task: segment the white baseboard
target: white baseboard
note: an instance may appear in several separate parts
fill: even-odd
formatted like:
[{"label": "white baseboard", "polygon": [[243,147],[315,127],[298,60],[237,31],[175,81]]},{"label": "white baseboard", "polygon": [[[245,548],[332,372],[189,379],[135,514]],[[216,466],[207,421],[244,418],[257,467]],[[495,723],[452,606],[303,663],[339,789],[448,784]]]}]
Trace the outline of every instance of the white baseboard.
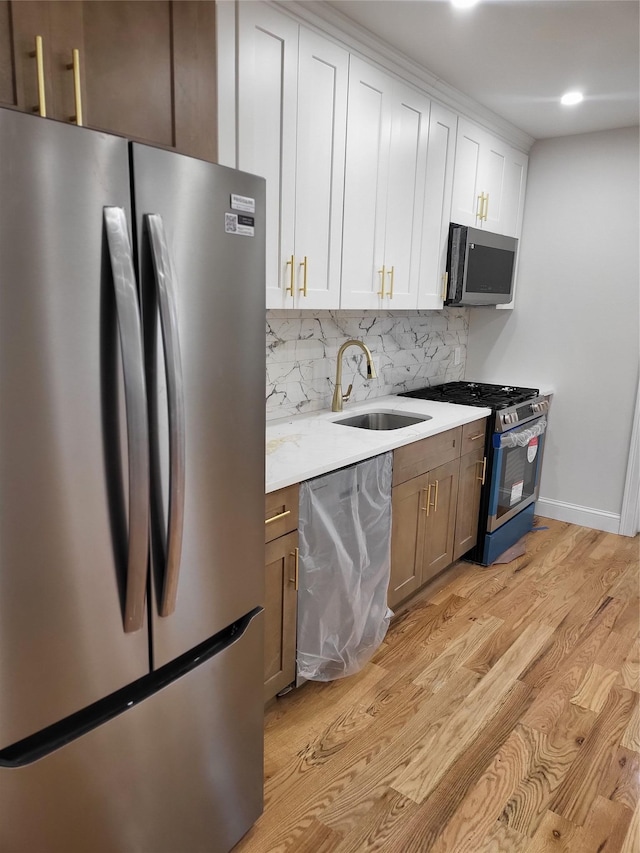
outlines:
[{"label": "white baseboard", "polygon": [[536,502],[535,507],[536,515],[608,532],[618,534],[620,529],[620,515],[587,507],[571,504],[564,502],[540,497]]}]

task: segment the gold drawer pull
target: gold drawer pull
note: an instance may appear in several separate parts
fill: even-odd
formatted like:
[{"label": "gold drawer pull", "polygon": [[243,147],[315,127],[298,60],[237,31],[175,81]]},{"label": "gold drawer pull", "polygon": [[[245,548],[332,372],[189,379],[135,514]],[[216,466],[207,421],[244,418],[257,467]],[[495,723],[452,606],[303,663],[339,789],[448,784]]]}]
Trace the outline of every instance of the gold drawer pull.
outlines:
[{"label": "gold drawer pull", "polygon": [[287,510],[272,517],[265,520],[265,525],[269,524],[287,516],[291,514],[291,510]]},{"label": "gold drawer pull", "polygon": [[37,113],[42,117],[46,117],[46,103],[45,88],[44,71],[43,48],[43,39],[38,34],[35,38],[35,50],[29,54],[31,58],[35,56],[36,62],[38,93],[38,106],[33,107],[33,112]]},{"label": "gold drawer pull", "polygon": [[81,90],[80,68],[79,49],[72,49],[72,62],[67,65],[67,70],[73,70],[74,90],[74,94],[76,111],[75,115],[70,117],[70,121],[74,122],[78,127],[83,125],[82,99]]},{"label": "gold drawer pull", "polygon": [[304,260],[299,264],[303,269],[303,285],[300,291],[305,298],[308,294],[308,261],[307,256],[304,256]]},{"label": "gold drawer pull", "polygon": [[291,255],[289,260],[286,262],[286,266],[290,268],[290,279],[289,286],[285,288],[285,292],[293,297],[295,293],[295,259],[294,255]]},{"label": "gold drawer pull", "polygon": [[484,437],[484,433],[482,433],[472,436],[469,437],[469,440],[474,441],[476,440]]},{"label": "gold drawer pull", "polygon": [[291,583],[294,583],[294,588],[297,592],[299,588],[299,549],[297,546],[294,551],[290,552],[290,556],[294,557],[294,579],[289,579]]}]

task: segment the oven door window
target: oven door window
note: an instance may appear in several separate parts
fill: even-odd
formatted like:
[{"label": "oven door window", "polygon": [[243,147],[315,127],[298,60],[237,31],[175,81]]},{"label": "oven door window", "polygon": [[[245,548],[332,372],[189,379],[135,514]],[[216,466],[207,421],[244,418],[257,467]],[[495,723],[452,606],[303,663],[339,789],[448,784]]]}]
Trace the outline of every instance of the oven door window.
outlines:
[{"label": "oven door window", "polygon": [[489,530],[494,530],[537,499],[538,491],[540,464],[546,427],[546,418],[542,417],[505,433],[494,436],[494,449],[493,472],[490,500]]}]

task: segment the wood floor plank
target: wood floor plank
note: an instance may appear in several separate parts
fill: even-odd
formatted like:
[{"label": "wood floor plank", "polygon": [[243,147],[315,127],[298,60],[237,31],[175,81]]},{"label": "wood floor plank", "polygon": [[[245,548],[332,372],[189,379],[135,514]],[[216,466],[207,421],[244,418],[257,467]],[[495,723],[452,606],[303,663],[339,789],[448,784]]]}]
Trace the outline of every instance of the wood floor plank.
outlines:
[{"label": "wood floor plank", "polygon": [[586,822],[579,837],[581,846],[581,853],[620,853],[625,842],[625,837],[632,819],[632,813],[621,804],[601,797],[596,798],[588,814]]},{"label": "wood floor plank", "polygon": [[622,746],[634,751],[640,752],[640,704],[636,701],[634,710],[628,723],[624,731],[620,742]]},{"label": "wood floor plank", "polygon": [[484,615],[469,624],[468,630],[447,644],[446,648],[413,679],[416,684],[422,687],[429,688],[435,692],[454,674],[458,667],[466,665],[469,658],[477,653],[478,647],[483,645],[503,624],[501,620],[493,616]]},{"label": "wood floor plank", "polygon": [[640,693],[640,641],[636,640],[632,645],[622,664],[620,672],[620,683],[626,688]]},{"label": "wood floor plank", "polygon": [[547,811],[530,843],[525,849],[524,853],[583,853],[581,845],[581,829],[553,811]]},{"label": "wood floor plank", "polygon": [[635,809],[621,848],[620,853],[638,853],[638,839],[640,839],[640,804]]},{"label": "wood floor plank", "polygon": [[497,752],[510,735],[532,698],[532,691],[519,681],[491,723],[457,760],[442,781],[422,804],[413,819],[407,823],[397,840],[403,853],[420,853],[430,849],[442,830],[452,818],[467,793],[481,777]]},{"label": "wood floor plank", "polygon": [[574,705],[568,704],[553,730],[548,735],[520,725],[521,730],[528,733],[534,747],[527,772],[502,809],[499,820],[529,838],[536,832],[548,808],[554,793],[560,786],[595,722],[596,714]]},{"label": "wood floor plank", "polygon": [[603,709],[611,689],[618,679],[619,671],[608,669],[595,663],[589,667],[569,702],[596,713]]},{"label": "wood floor plank", "polygon": [[[462,669],[455,677],[449,680],[443,689],[426,700],[419,713],[386,739],[382,750],[376,753],[374,760],[370,760],[368,754],[354,766],[352,762],[348,763],[349,752],[340,757],[341,761],[326,774],[328,778],[319,780],[325,787],[329,785],[336,790],[335,796],[322,809],[321,820],[345,834],[351,831],[362,815],[366,815],[373,804],[380,799],[411,760],[417,745],[427,732],[437,731],[444,727],[450,715],[452,707],[457,707],[470,692],[478,681],[478,675]],[[346,774],[350,779],[357,769],[357,785],[344,784],[343,780]]]},{"label": "wood floor plank", "polygon": [[598,716],[585,741],[584,747],[579,753],[551,802],[550,808],[577,825],[584,825],[613,754],[637,704],[638,695],[616,686],[610,692],[604,707]]},{"label": "wood floor plank", "polygon": [[[616,617],[624,605],[618,600],[608,597],[602,599],[598,593],[599,606],[592,612],[593,599],[589,599],[585,614],[581,601],[572,609],[554,631],[549,641],[522,675],[522,680],[534,688],[542,688],[555,677],[571,655],[573,665],[578,665],[578,660],[587,656],[589,664],[593,661],[608,637]],[[581,617],[576,616],[576,610],[581,611]],[[573,655],[576,648],[578,653]]]},{"label": "wood floor plank", "polygon": [[488,835],[481,841],[476,849],[475,853],[524,853],[529,843],[530,839],[522,835],[503,823],[497,821],[493,825]]},{"label": "wood floor plank", "polygon": [[483,841],[490,833],[503,808],[503,804],[510,798],[530,769],[539,750],[539,742],[544,736],[532,730],[518,726],[497,753],[483,775],[468,793],[453,817],[440,833],[431,848],[432,853],[476,853]]},{"label": "wood floor plank", "polygon": [[636,595],[627,602],[624,610],[618,618],[614,626],[616,633],[634,640],[640,636],[640,597]]},{"label": "wood floor plank", "polygon": [[416,751],[409,765],[393,785],[394,789],[420,804],[436,786],[458,757],[479,734],[482,728],[488,724],[515,685],[518,676],[550,636],[552,629],[548,626],[533,624],[528,625],[517,640],[453,713],[440,731],[430,731]]},{"label": "wood floor plank", "polygon": [[621,746],[612,757],[608,768],[597,791],[599,795],[623,804],[633,812],[640,801],[640,757],[638,753]]},{"label": "wood floor plank", "polygon": [[403,853],[402,849],[398,847],[395,838],[396,829],[412,816],[419,807],[412,801],[393,791],[389,790],[375,803],[368,813],[366,818],[359,822],[349,834],[333,849],[332,853],[360,853],[360,851],[385,851],[389,853]]}]

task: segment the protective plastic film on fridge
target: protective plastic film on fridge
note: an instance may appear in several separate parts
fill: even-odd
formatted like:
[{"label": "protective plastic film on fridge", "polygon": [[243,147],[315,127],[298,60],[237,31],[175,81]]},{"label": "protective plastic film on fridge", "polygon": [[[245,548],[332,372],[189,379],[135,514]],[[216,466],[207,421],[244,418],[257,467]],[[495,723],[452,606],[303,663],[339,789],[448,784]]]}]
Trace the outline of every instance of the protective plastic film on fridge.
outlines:
[{"label": "protective plastic film on fridge", "polygon": [[34,852],[227,852],[250,827],[262,810],[262,655],[264,451],[264,182],[259,178],[109,135],[0,109],[0,734],[0,850]]}]

